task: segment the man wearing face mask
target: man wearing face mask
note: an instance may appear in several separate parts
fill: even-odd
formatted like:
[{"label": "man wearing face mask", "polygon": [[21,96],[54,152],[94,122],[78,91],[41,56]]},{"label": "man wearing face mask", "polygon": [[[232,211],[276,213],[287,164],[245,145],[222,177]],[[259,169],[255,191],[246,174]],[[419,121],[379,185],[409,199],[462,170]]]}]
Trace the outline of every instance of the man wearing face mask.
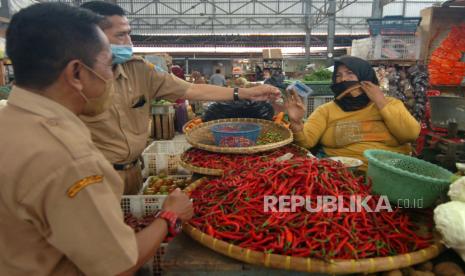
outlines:
[{"label": "man wearing face mask", "polygon": [[90,132],[77,115],[98,116],[107,109],[113,85],[110,46],[107,38],[98,26],[103,18],[86,10],[56,3],[34,4],[20,11],[12,17],[6,36],[6,50],[13,63],[16,84],[13,88],[6,107],[0,109],[0,175],[1,181],[0,198],[0,243],[4,249],[0,251],[0,270],[3,275],[131,275],[155,254],[157,248],[170,231],[173,235],[179,232],[180,221],[191,219],[193,212],[192,204],[187,196],[178,189],[170,194],[152,224],[136,234],[124,222],[120,204],[123,182],[110,164],[92,142]]},{"label": "man wearing face mask", "polygon": [[410,143],[416,140],[420,131],[420,125],[408,111],[402,102],[394,98],[385,97],[378,85],[378,80],[370,64],[366,61],[356,57],[344,56],[335,61],[331,88],[335,95],[335,100],[320,106],[309,116],[305,123],[301,122],[305,114],[305,108],[300,97],[292,90],[285,104],[288,111],[291,127],[296,141],[299,145],[309,148],[322,144],[325,155],[352,157],[365,161],[360,170],[367,170],[367,162],[362,153],[368,149],[381,149],[408,154],[412,151]]},{"label": "man wearing face mask", "polygon": [[106,17],[108,25],[101,25],[111,44],[113,56],[113,67],[115,87],[115,91],[109,111],[92,118],[81,116],[81,118],[91,130],[93,141],[118,172],[125,183],[125,194],[136,194],[140,189],[142,182],[140,165],[138,161],[142,152],[146,146],[148,134],[148,125],[150,113],[150,103],[154,98],[174,101],[179,98],[196,101],[269,100],[275,101],[280,96],[280,91],[273,87],[266,85],[249,88],[239,88],[235,89],[205,84],[192,84],[178,78],[171,74],[156,71],[141,59],[132,56],[132,42],[130,36],[130,26],[123,9],[115,4],[101,1],[92,1],[83,4],[81,7],[89,9]]}]

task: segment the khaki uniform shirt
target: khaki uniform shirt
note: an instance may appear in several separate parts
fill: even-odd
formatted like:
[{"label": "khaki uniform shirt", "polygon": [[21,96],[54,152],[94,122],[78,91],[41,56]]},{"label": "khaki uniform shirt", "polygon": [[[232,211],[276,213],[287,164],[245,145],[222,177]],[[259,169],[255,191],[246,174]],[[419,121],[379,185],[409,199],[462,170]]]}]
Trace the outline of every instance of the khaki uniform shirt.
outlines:
[{"label": "khaki uniform shirt", "polygon": [[88,130],[79,118],[63,106],[45,97],[14,87],[6,107],[0,109],[0,209],[0,274],[5,275],[114,275],[128,269],[136,263],[138,255],[135,235],[132,229],[124,223],[120,203],[122,180],[104,157],[93,144]]},{"label": "khaki uniform shirt", "polygon": [[135,58],[123,64],[116,65],[114,72],[115,84],[115,92],[112,96],[112,104],[108,111],[96,117],[80,116],[91,131],[93,141],[111,163],[125,164],[136,160],[141,154],[146,146],[149,128],[149,121],[151,109],[151,101],[155,98],[161,98],[173,101],[184,96],[191,84],[171,74],[160,72],[156,72],[151,65],[147,64],[142,58]]}]

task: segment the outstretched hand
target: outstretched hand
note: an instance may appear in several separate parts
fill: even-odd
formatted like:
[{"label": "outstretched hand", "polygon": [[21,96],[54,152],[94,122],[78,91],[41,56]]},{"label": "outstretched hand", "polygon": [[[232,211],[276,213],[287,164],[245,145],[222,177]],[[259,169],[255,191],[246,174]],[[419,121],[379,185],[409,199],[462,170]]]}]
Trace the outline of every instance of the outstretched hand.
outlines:
[{"label": "outstretched hand", "polygon": [[265,101],[270,100],[272,103],[281,97],[281,93],[279,89],[275,87],[268,85],[261,85],[257,86],[248,88],[243,88],[239,90],[239,97],[240,99],[244,99],[256,101]]}]

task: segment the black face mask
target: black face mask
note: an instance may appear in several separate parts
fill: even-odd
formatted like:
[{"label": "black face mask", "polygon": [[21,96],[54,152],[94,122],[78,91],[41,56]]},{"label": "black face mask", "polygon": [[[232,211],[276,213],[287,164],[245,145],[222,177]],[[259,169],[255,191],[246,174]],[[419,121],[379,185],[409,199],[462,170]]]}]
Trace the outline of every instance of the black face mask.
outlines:
[{"label": "black face mask", "polygon": [[[369,104],[370,100],[368,96],[364,93],[356,97],[352,97],[350,94],[340,99],[334,99],[335,103],[344,111],[347,112],[359,110],[365,107]],[[344,82],[336,83],[332,84],[330,88],[334,93],[336,97],[346,90],[359,83],[358,81],[342,81]]]},{"label": "black face mask", "polygon": [[338,100],[335,100],[335,103],[343,110],[347,112],[354,111],[356,111],[364,108],[369,104],[370,100],[370,98],[364,93],[362,93],[362,94],[356,97],[348,96],[342,98]]},{"label": "black face mask", "polygon": [[359,82],[357,81],[342,81],[344,82],[335,83],[330,86],[331,89],[335,95],[335,97],[339,96],[340,94],[355,85],[359,84]]}]

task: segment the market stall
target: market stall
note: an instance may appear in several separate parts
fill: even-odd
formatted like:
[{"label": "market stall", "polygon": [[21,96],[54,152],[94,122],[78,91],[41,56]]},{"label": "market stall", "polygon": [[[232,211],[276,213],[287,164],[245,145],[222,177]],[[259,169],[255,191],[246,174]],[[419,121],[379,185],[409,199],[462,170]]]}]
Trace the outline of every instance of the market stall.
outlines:
[{"label": "market stall", "polygon": [[425,128],[419,144],[425,147],[421,155],[424,159],[438,164],[452,171],[457,171],[456,163],[465,162],[465,157],[463,128],[462,124],[465,112],[460,108],[465,102],[465,61],[464,57],[465,47],[465,8],[458,3],[449,2],[456,7],[451,7],[447,5],[443,7],[433,7],[422,10],[421,14],[423,19],[420,25],[420,31],[424,43],[421,49],[421,59],[428,67],[431,88],[428,92],[428,108]]},{"label": "market stall", "polygon": [[[368,172],[358,171],[359,164],[351,160],[341,158],[342,162],[315,158],[306,150],[291,144],[281,115],[274,121],[261,126],[265,131],[254,138],[223,137],[220,143],[213,126],[224,123],[261,123],[255,120],[235,119],[206,122],[199,118],[190,121],[182,127],[185,137],[163,154],[152,151],[150,168],[157,167],[148,174],[172,173],[167,182],[151,176],[141,192],[146,197],[162,197],[179,184],[189,193],[194,202],[195,216],[184,228],[184,233],[161,248],[155,262],[154,271],[165,275],[218,273],[250,275],[265,274],[288,274],[297,275],[301,273],[328,274],[371,273],[391,271],[397,275],[452,275],[445,272],[449,269],[454,273],[463,273],[464,264],[459,255],[444,246],[444,240],[448,235],[447,211],[433,213],[433,209],[439,205],[449,209],[447,193],[457,170],[455,163],[463,160],[460,154],[463,145],[461,119],[448,114],[446,119],[456,120],[457,124],[441,124],[438,120],[438,110],[447,110],[443,104],[439,107],[438,99],[427,99],[431,85],[443,93],[462,90],[459,80],[447,78],[451,83],[444,83],[446,71],[460,76],[462,60],[444,63],[441,59],[458,58],[457,54],[448,54],[451,48],[448,43],[462,44],[461,25],[451,25],[442,41],[426,60],[408,47],[418,47],[416,29],[417,19],[413,33],[398,34],[392,29],[380,39],[371,40],[375,48],[381,51],[378,58],[370,59],[385,94],[402,100],[412,115],[422,123],[425,140],[416,157],[405,157],[382,152],[367,152]],[[354,213],[308,212],[299,205],[294,212],[276,213],[262,211],[264,198],[269,195],[317,196],[332,195],[347,199],[354,195],[369,196],[368,207],[377,208],[383,194],[392,208],[390,211],[368,212],[364,209]],[[304,95],[308,116],[317,106],[327,102],[326,98],[316,106],[309,106],[322,97],[329,97],[330,72],[322,69],[308,74],[305,79],[287,81],[291,88],[302,84],[312,92]],[[411,46],[396,47],[401,37],[404,42],[413,37]],[[187,177],[178,174],[192,172],[196,181],[184,182]],[[448,241],[447,245],[458,250],[457,237],[455,243]],[[433,149],[441,152],[428,155],[427,150]],[[396,49],[396,54],[388,49]]]},{"label": "market stall", "polygon": [[[222,120],[205,123],[199,120],[193,120],[184,126],[186,138],[177,142],[188,141],[195,147],[190,149],[185,143],[185,150],[176,150],[180,165],[197,173],[214,177],[200,179],[186,188],[187,182],[181,184],[194,200],[196,216],[184,229],[191,238],[181,235],[163,247],[157,258],[155,270],[165,275],[215,273],[239,273],[246,275],[290,273],[294,276],[304,272],[321,273],[364,273],[402,269],[406,271],[434,269],[433,264],[441,263],[437,257],[447,255],[446,260],[452,257],[460,265],[460,259],[452,253],[443,253],[444,247],[433,230],[432,209],[420,209],[410,212],[394,207],[395,211],[374,214],[361,212],[345,216],[334,213],[307,213],[303,211],[281,215],[256,211],[263,207],[263,198],[265,194],[321,195],[337,193],[348,198],[352,194],[375,194],[370,185],[366,186],[364,177],[353,173],[358,168],[348,163],[340,163],[329,160],[318,160],[299,147],[285,144],[285,135],[271,135],[271,140],[261,134],[262,146],[269,145],[265,151],[257,150],[259,146],[233,147],[237,144],[226,147],[216,143],[213,134],[208,131],[214,125],[231,122],[244,122],[244,120]],[[145,184],[141,194],[149,195],[155,193],[162,196],[175,186],[171,180],[165,185],[163,181],[153,177]],[[417,166],[443,174],[445,188],[451,181],[452,174],[425,162]],[[381,176],[384,182],[392,178],[387,169]],[[443,188],[438,192],[432,193],[433,201],[448,189]],[[370,178],[376,180],[379,188],[379,182],[373,170],[369,171]],[[353,228],[356,221],[369,227]],[[313,235],[306,238],[301,233],[302,229]],[[313,240],[314,245],[307,245],[306,239]],[[242,139],[232,139],[238,143],[243,143]],[[313,170],[319,172],[308,178]],[[414,173],[427,173],[420,169]],[[432,179],[441,178],[437,173]],[[375,201],[368,204],[374,208]],[[400,165],[397,169],[407,169]],[[164,169],[160,167],[156,174]],[[401,175],[401,180],[408,176]]]},{"label": "market stall", "polygon": [[[463,45],[465,9],[458,3],[452,1],[447,5],[440,7],[430,7],[421,11],[421,17],[416,18],[386,17],[382,19],[369,19],[371,37],[353,42],[353,54],[369,59],[375,68],[380,84],[386,95],[402,100],[412,114],[422,125],[422,131],[415,148],[415,154],[419,157],[444,167],[452,171],[457,171],[455,163],[465,161],[463,153],[464,141],[463,133],[456,130],[463,120],[463,112],[457,107],[463,105],[464,88],[465,63],[463,57],[465,49]],[[398,43],[403,41],[402,46]]]}]

